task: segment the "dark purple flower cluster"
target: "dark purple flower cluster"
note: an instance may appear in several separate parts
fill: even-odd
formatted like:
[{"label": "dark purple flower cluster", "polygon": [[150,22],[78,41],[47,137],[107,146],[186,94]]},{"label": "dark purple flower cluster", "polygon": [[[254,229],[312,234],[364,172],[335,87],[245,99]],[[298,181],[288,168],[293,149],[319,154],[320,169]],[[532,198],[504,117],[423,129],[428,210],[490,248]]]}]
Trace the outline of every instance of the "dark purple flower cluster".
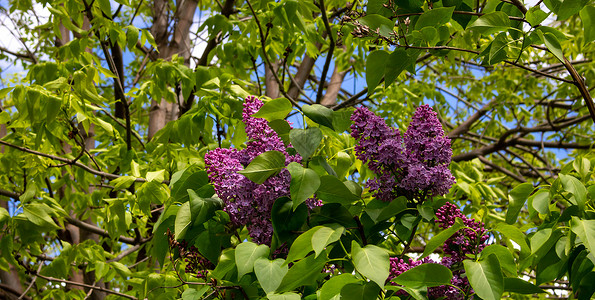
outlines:
[{"label": "dark purple flower cluster", "polygon": [[368,164],[368,167],[378,176],[367,183],[368,187],[374,192],[376,197],[384,201],[390,201],[400,194],[404,194],[423,201],[426,196],[445,195],[455,181],[448,168],[451,160],[452,152],[450,141],[445,135],[436,113],[426,104],[417,109],[407,130],[403,136],[398,129],[387,126],[383,119],[373,113],[365,107],[358,107],[352,116],[352,135],[357,141],[355,148],[357,157]]},{"label": "dark purple flower cluster", "polygon": [[480,253],[485,247],[489,237],[483,223],[478,222],[473,219],[468,218],[453,204],[448,202],[436,211],[437,220],[436,221],[442,229],[446,229],[452,226],[455,222],[456,218],[460,218],[465,226],[468,227],[456,233],[447,240],[444,245],[443,248],[444,253],[450,255],[451,258],[456,261],[461,261],[465,258],[467,254],[475,255]]},{"label": "dark purple flower cluster", "polygon": [[[479,254],[487,244],[488,236],[484,224],[468,218],[452,203],[447,202],[436,212],[437,222],[442,229],[446,229],[452,226],[455,222],[456,218],[460,218],[466,226],[472,229],[465,228],[456,233],[443,243],[443,251],[448,256],[444,256],[439,263],[452,270],[454,276],[451,280],[451,284],[457,287],[449,286],[442,286],[432,287],[428,289],[428,299],[445,299],[454,300],[465,299],[465,294],[471,294],[473,293],[461,263],[466,258],[468,254]],[[410,258],[408,262],[395,257],[390,259],[391,268],[388,280],[390,281],[402,273],[410,269],[425,263],[437,263],[427,257],[420,261],[415,261]],[[391,284],[395,285],[397,284],[391,281]],[[400,291],[402,296],[405,292]]]},{"label": "dark purple flower cluster", "polygon": [[252,95],[244,100],[243,119],[245,124],[248,141],[245,148],[241,150],[222,148],[218,148],[208,152],[205,156],[206,170],[217,194],[224,201],[224,209],[230,216],[232,222],[239,226],[246,225],[254,242],[261,244],[270,244],[273,231],[271,220],[271,210],[274,202],[277,198],[290,195],[289,185],[291,178],[289,172],[285,169],[278,174],[269,178],[262,184],[257,184],[237,172],[242,170],[256,157],[265,152],[275,150],[284,153],[286,158],[286,164],[293,162],[302,162],[299,154],[289,155],[283,142],[277,134],[268,124],[266,120],[250,116],[263,107],[263,102]]}]

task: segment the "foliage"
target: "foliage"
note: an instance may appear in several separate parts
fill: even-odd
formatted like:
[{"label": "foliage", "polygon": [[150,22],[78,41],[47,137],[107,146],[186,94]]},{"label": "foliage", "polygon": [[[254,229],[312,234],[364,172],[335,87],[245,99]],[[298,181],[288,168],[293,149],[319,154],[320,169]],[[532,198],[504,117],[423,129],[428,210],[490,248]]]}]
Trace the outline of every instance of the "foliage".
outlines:
[{"label": "foliage", "polygon": [[[593,1],[472,1],[468,0],[272,1],[88,1],[60,0],[52,1],[11,1],[0,6],[3,19],[11,22],[22,49],[0,46],[0,61],[16,64],[24,72],[2,78],[0,122],[0,298],[65,299],[300,299],[450,299],[547,298],[553,295],[589,300],[595,292],[595,157],[593,147],[595,108],[592,98],[595,7]],[[204,45],[199,54],[191,48]]]}]

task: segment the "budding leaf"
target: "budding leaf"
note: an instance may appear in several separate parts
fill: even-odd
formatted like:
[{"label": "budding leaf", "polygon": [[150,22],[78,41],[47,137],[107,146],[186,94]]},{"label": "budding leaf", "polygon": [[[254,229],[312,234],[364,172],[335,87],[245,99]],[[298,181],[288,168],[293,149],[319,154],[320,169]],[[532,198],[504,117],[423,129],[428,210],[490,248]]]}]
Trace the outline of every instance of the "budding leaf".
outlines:
[{"label": "budding leaf", "polygon": [[285,155],[278,151],[270,151],[263,153],[253,159],[251,163],[243,170],[238,172],[239,173],[245,176],[252,181],[258,184],[264,183],[268,178],[277,174],[285,167]]}]

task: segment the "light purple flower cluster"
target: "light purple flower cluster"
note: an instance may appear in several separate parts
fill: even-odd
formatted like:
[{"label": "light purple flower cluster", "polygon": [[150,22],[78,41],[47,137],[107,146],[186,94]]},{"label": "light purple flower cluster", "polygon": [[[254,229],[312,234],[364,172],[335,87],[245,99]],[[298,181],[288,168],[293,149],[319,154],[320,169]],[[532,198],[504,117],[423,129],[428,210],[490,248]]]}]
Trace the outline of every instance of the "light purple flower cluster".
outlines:
[{"label": "light purple flower cluster", "polygon": [[237,172],[242,170],[256,157],[265,152],[275,150],[284,153],[286,158],[286,164],[293,162],[302,162],[299,154],[289,155],[283,142],[277,134],[268,124],[266,120],[250,116],[263,107],[263,103],[253,95],[245,99],[242,117],[245,124],[247,136],[249,140],[245,148],[241,150],[222,148],[218,148],[208,152],[205,156],[206,170],[217,194],[224,202],[224,209],[230,216],[231,221],[238,226],[246,225],[253,241],[260,244],[270,244],[273,231],[271,220],[271,210],[274,202],[277,198],[290,195],[290,185],[291,176],[285,168],[278,174],[269,178],[262,184],[257,184]]},{"label": "light purple flower cluster", "polygon": [[376,197],[384,201],[390,201],[398,195],[404,195],[423,201],[426,197],[446,194],[455,181],[448,168],[451,160],[452,152],[450,141],[445,135],[436,113],[426,104],[417,109],[407,130],[402,137],[398,129],[387,126],[383,119],[373,113],[365,107],[358,107],[351,118],[353,122],[351,135],[356,139],[357,143],[355,147],[356,154],[359,159],[367,163],[369,168],[377,175],[375,179],[371,179],[366,185],[374,192]]},{"label": "light purple flower cluster", "polygon": [[[451,284],[457,287],[449,286],[440,286],[428,288],[428,299],[442,299],[455,300],[464,299],[466,294],[474,293],[464,272],[461,262],[465,259],[467,254],[478,254],[485,248],[488,237],[484,224],[468,218],[452,203],[447,202],[436,212],[437,222],[441,228],[446,229],[452,226],[455,222],[456,218],[460,218],[466,226],[472,229],[465,228],[456,233],[443,244],[443,251],[447,256],[442,257],[440,263],[453,271],[453,277],[451,280]],[[429,263],[437,263],[427,257],[420,261],[415,261],[411,259],[408,261],[395,257],[390,259],[391,268],[388,280],[392,280],[402,273],[422,264]],[[401,291],[399,295],[405,295],[405,292]],[[391,282],[392,286],[398,284]]]}]

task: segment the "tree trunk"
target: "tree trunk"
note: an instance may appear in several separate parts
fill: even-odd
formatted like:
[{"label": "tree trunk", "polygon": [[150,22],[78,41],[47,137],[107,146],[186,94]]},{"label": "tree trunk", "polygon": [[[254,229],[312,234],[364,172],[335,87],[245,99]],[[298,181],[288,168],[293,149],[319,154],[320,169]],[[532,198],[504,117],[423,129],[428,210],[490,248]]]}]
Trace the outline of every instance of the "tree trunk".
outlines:
[{"label": "tree trunk", "polygon": [[279,85],[274,77],[279,68],[279,62],[277,61],[273,61],[275,62],[271,62],[271,65],[274,70],[270,70],[270,69],[266,64],[265,67],[265,87],[266,85],[265,95],[273,99],[278,98],[280,94],[280,92]]},{"label": "tree trunk", "polygon": [[[0,270],[0,283],[4,284],[16,292],[22,293],[23,289],[21,283],[16,267],[9,263],[9,271]],[[0,139],[7,135],[7,129],[5,124],[0,124]],[[10,212],[9,208],[8,201],[0,200],[0,206]],[[0,228],[2,230],[0,233],[0,239],[4,236],[5,232],[5,228]],[[7,295],[0,294],[1,298],[5,296],[7,297],[12,297],[12,294],[5,294]],[[4,153],[4,147],[3,144],[0,148],[0,153]],[[2,105],[2,103],[0,99],[0,109]],[[13,297],[15,299],[18,297]],[[7,299],[13,299],[9,298]]]},{"label": "tree trunk", "polygon": [[[165,13],[167,11],[168,2],[163,0],[155,0],[153,7],[153,12],[154,18],[151,30],[159,50],[159,57],[168,61],[175,53],[184,58],[185,65],[189,65],[189,60],[191,52],[189,32],[198,3],[196,0],[188,0],[184,1],[180,0],[176,1],[177,8],[174,18],[176,21],[172,38],[170,42],[167,30],[170,19]],[[180,105],[184,103],[184,95],[178,95],[177,103],[167,102],[164,98],[159,101],[152,99],[149,115],[149,125],[148,134],[150,139],[169,122],[177,118]]]},{"label": "tree trunk", "polygon": [[347,73],[347,71],[339,71],[337,66],[335,66],[334,70],[329,83],[325,94],[322,99],[320,104],[329,107],[334,106],[337,102],[337,98],[342,84]]}]

